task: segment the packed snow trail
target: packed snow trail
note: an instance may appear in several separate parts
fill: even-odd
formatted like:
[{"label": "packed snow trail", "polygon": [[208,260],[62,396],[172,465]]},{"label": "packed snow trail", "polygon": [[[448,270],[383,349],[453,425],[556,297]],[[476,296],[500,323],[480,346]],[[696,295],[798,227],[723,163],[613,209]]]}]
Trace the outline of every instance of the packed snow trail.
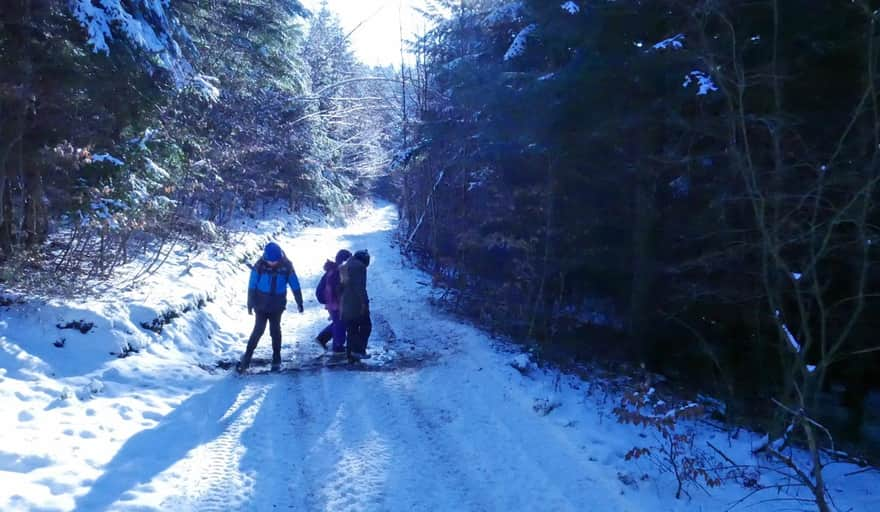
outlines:
[{"label": "packed snow trail", "polygon": [[[383,205],[365,213],[355,224],[341,228],[309,227],[285,236],[290,229],[275,230],[273,236],[291,257],[303,285],[306,313],[287,312],[283,318],[285,371],[237,376],[227,367],[243,352],[252,320],[244,309],[247,270],[242,264],[206,264],[200,272],[170,268],[168,284],[152,287],[156,293],[169,293],[177,276],[186,275],[197,283],[220,278],[218,294],[201,310],[179,317],[136,356],[115,360],[90,358],[77,365],[56,358],[79,354],[13,340],[30,326],[38,340],[55,326],[33,327],[47,313],[25,307],[0,330],[3,352],[0,395],[5,410],[19,410],[0,419],[4,438],[0,452],[0,510],[165,511],[290,510],[313,511],[492,511],[496,510],[589,511],[723,510],[749,491],[731,482],[709,496],[695,489],[691,500],[674,500],[675,480],[646,461],[625,462],[626,451],[650,441],[640,429],[614,422],[614,393],[605,393],[598,377],[589,382],[535,365],[516,349],[432,307],[430,278],[408,266],[393,243],[395,208]],[[361,368],[319,368],[313,364],[321,349],[311,340],[326,321],[326,313],[313,297],[324,260],[343,247],[371,251],[368,282],[375,327],[368,351],[375,356]],[[853,469],[840,465],[832,484],[838,503],[869,511],[879,505],[877,479],[868,473],[844,479],[841,475]],[[724,431],[704,428],[699,435],[746,462],[756,435],[742,434],[736,442]],[[57,395],[59,386],[86,384],[75,399]],[[272,353],[267,333],[254,356],[265,364]],[[749,501],[749,510],[776,510],[777,502]],[[103,329],[127,336],[129,328],[117,319]],[[83,348],[88,337],[70,333],[68,345]]]},{"label": "packed snow trail", "polygon": [[[484,334],[430,309],[424,276],[406,268],[392,242],[394,209],[386,206],[347,230],[317,229],[279,240],[298,269],[306,266],[300,255],[316,253],[311,245],[327,246],[326,256],[332,256],[335,247],[370,249],[369,288],[376,325],[369,350],[392,365],[416,352],[424,363],[386,372],[347,370],[250,375],[240,378],[229,373],[206,390],[191,396],[153,428],[140,432],[126,442],[88,492],[76,500],[77,510],[135,510],[145,506],[165,510],[500,510],[505,509],[582,510],[589,507],[638,510],[621,495],[615,472],[600,461],[589,461],[591,441],[533,411],[533,397],[520,395],[514,384],[522,375],[505,363],[511,356],[495,353]],[[321,349],[311,341],[326,317],[307,288],[309,316],[287,312],[283,318],[285,366],[313,358]],[[256,357],[270,357],[268,334],[257,349]],[[304,288],[313,284],[317,275],[300,275]],[[592,486],[591,499],[583,491]]]}]

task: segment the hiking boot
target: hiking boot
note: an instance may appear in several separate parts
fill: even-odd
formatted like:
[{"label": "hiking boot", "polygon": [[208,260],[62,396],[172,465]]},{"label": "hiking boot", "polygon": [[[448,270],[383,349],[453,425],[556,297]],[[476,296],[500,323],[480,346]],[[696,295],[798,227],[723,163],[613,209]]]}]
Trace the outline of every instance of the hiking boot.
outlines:
[{"label": "hiking boot", "polygon": [[366,359],[370,359],[370,355],[364,352],[358,352],[352,351],[349,355],[349,357],[357,360]]},{"label": "hiking boot", "polygon": [[319,335],[313,339],[315,343],[317,343],[322,349],[326,351],[329,340],[323,340],[323,342]]},{"label": "hiking boot", "polygon": [[276,372],[280,370],[281,368],[281,363],[279,362],[273,362],[271,365],[271,371]]},{"label": "hiking boot", "polygon": [[326,362],[332,363],[342,361],[346,359],[346,354],[343,352],[334,352],[326,355]]}]

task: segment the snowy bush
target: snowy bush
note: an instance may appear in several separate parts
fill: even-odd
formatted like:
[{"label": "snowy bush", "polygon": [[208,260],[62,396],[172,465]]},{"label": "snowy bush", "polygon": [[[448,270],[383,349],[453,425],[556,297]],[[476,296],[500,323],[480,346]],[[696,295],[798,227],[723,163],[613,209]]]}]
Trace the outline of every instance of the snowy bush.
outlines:
[{"label": "snowy bush", "polygon": [[508,364],[512,367],[521,373],[521,374],[526,375],[535,367],[531,360],[528,354],[522,353],[514,357],[512,361]]},{"label": "snowy bush", "polygon": [[92,378],[88,383],[77,390],[76,395],[79,400],[84,401],[89,399],[93,396],[100,393],[104,390],[104,384],[100,380]]},{"label": "snowy bush", "polygon": [[693,419],[703,414],[703,408],[696,403],[688,402],[674,404],[658,398],[655,389],[643,383],[638,389],[624,394],[619,405],[613,411],[619,423],[640,426],[645,429],[655,431],[655,446],[634,446],[625,456],[626,461],[646,457],[662,472],[671,473],[675,478],[677,483],[676,498],[681,498],[682,494],[689,495],[687,489],[691,486],[704,487],[714,487],[721,484],[720,466],[715,463],[709,454],[695,446],[695,430],[679,423],[679,420]]},{"label": "snowy bush", "polygon": [[205,100],[213,103],[218,101],[220,97],[219,80],[218,78],[201,74],[196,74],[191,81],[191,85],[195,92]]},{"label": "snowy bush", "polygon": [[542,416],[547,416],[554,410],[563,404],[555,398],[552,397],[548,398],[539,398],[534,400],[533,406],[533,410]]},{"label": "snowy bush", "polygon": [[58,400],[63,402],[64,401],[68,400],[73,397],[73,393],[70,389],[70,388],[65,386],[59,393],[57,399]]},{"label": "snowy bush", "polygon": [[200,233],[205,237],[210,240],[216,240],[219,236],[219,232],[216,224],[208,220],[202,220],[199,224]]}]

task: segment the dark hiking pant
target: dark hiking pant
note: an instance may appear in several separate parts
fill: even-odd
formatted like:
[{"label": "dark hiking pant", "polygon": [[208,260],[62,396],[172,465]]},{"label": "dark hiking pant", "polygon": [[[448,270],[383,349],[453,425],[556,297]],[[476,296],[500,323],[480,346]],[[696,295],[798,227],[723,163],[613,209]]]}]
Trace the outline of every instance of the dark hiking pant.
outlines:
[{"label": "dark hiking pant", "polygon": [[250,364],[253,353],[260,339],[265,331],[267,323],[269,324],[270,334],[272,342],[273,356],[272,360],[273,364],[280,363],[281,359],[281,345],[282,343],[280,322],[283,311],[268,313],[255,311],[255,324],[244,355],[241,360],[241,364],[242,368],[247,368]]},{"label": "dark hiking pant", "polygon": [[347,352],[365,353],[367,348],[368,340],[372,330],[372,325],[369,313],[368,313],[356,319],[345,322],[347,342]]},{"label": "dark hiking pant", "polygon": [[346,328],[344,323],[341,318],[339,311],[330,311],[331,323],[327,326],[318,334],[318,338],[321,343],[325,345],[332,338],[333,342],[332,347],[333,352],[341,352],[345,351],[346,339]]},{"label": "dark hiking pant", "polygon": [[320,344],[326,345],[332,338],[332,330],[333,324],[332,322],[325,327],[325,328],[321,330],[317,336],[317,339],[322,343]]}]

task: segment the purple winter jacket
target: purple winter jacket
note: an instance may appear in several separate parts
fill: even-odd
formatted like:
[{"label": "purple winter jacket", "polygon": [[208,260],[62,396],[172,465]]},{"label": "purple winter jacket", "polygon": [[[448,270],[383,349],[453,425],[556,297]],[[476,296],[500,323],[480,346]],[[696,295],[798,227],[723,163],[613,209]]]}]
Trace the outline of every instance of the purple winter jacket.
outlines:
[{"label": "purple winter jacket", "polygon": [[325,308],[329,311],[340,311],[340,278],[338,266],[334,261],[327,260],[324,265],[324,270],[326,274],[326,281],[324,289],[324,296]]}]

